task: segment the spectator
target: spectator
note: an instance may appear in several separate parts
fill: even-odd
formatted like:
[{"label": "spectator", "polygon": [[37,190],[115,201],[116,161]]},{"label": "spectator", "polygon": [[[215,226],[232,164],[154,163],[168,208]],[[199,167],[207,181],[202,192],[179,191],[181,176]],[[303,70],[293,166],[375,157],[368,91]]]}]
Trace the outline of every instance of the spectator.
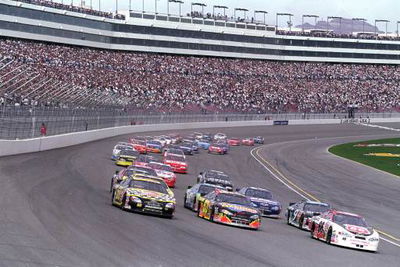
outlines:
[{"label": "spectator", "polygon": [[46,136],[47,134],[47,128],[45,124],[46,123],[42,123],[40,128],[40,132],[41,136]]}]

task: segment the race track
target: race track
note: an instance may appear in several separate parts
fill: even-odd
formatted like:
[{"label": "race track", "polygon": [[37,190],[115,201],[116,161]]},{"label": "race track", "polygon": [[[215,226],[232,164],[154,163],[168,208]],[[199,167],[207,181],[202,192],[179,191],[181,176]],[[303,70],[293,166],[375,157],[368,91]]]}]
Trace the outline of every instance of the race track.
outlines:
[{"label": "race track", "polygon": [[[224,156],[210,155],[204,152],[189,158],[190,173],[186,175],[179,175],[175,193],[178,204],[176,215],[173,220],[125,212],[111,205],[109,190],[110,178],[117,168],[109,158],[115,142],[127,140],[127,136],[113,138],[58,150],[4,158],[0,158],[0,234],[0,266],[339,266],[398,266],[400,259],[400,243],[396,238],[400,237],[400,178],[330,155],[326,150],[330,145],[363,139],[391,137],[399,133],[376,128],[348,124],[337,125],[229,128],[220,130],[231,136],[239,137],[261,135],[265,137],[266,145],[251,152],[251,147],[232,148],[229,154]],[[203,169],[220,169],[230,174],[236,186],[259,186],[271,189],[284,206],[303,198],[276,179],[283,176],[314,198],[329,202],[336,207],[364,215],[369,223],[384,232],[391,234],[394,238],[382,236],[390,242],[381,240],[379,253],[371,253],[336,247],[311,239],[309,233],[286,225],[285,219],[263,219],[261,230],[254,231],[219,225],[197,218],[195,213],[183,208],[183,195],[188,185],[194,184],[196,175]],[[252,156],[253,155],[273,172],[274,176]]]}]

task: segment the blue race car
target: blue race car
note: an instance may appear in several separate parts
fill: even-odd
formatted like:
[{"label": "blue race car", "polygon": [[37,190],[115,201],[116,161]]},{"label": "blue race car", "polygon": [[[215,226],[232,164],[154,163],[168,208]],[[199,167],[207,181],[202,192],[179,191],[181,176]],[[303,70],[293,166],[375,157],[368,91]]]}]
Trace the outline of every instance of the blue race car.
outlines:
[{"label": "blue race car", "polygon": [[273,195],[272,194],[269,190],[261,188],[251,187],[245,187],[241,189],[238,192],[243,194],[249,198],[254,205],[254,206],[258,208],[262,216],[273,217],[278,217],[281,212],[282,208],[281,204],[276,200],[273,199]]},{"label": "blue race car", "polygon": [[204,149],[204,150],[208,150],[208,149],[210,145],[210,141],[206,139],[201,139],[196,142],[198,147]]}]

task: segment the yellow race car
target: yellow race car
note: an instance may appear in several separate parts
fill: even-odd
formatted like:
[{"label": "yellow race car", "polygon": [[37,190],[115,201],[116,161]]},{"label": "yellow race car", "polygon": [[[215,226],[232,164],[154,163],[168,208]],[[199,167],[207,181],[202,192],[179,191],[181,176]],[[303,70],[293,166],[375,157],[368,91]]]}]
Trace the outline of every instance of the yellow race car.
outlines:
[{"label": "yellow race car", "polygon": [[116,161],[116,165],[126,167],[132,165],[135,160],[137,159],[140,154],[138,151],[132,150],[122,150],[118,155]]},{"label": "yellow race car", "polygon": [[121,208],[124,210],[128,210],[136,212],[158,215],[169,218],[173,217],[176,205],[176,201],[174,197],[170,195],[164,184],[154,179],[144,178],[134,178],[132,177],[114,185],[112,192],[112,204]]}]

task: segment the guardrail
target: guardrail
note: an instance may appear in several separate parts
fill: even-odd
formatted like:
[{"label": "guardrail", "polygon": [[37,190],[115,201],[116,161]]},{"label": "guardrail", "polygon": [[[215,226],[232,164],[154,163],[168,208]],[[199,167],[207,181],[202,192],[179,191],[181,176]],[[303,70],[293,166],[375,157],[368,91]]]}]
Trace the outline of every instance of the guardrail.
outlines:
[{"label": "guardrail", "polygon": [[[96,109],[39,108],[6,106],[2,106],[0,110],[0,139],[10,140],[34,138],[42,135],[40,129],[43,123],[46,128],[46,135],[50,136],[68,133],[132,125],[162,124],[171,123],[206,122],[257,121],[263,120],[268,121],[306,120],[327,119],[345,119],[347,114],[341,113],[272,113],[262,114],[214,113],[210,114],[204,113],[146,113],[134,111]],[[400,113],[392,112],[388,113],[358,113],[357,117],[368,118],[400,118]]]}]

